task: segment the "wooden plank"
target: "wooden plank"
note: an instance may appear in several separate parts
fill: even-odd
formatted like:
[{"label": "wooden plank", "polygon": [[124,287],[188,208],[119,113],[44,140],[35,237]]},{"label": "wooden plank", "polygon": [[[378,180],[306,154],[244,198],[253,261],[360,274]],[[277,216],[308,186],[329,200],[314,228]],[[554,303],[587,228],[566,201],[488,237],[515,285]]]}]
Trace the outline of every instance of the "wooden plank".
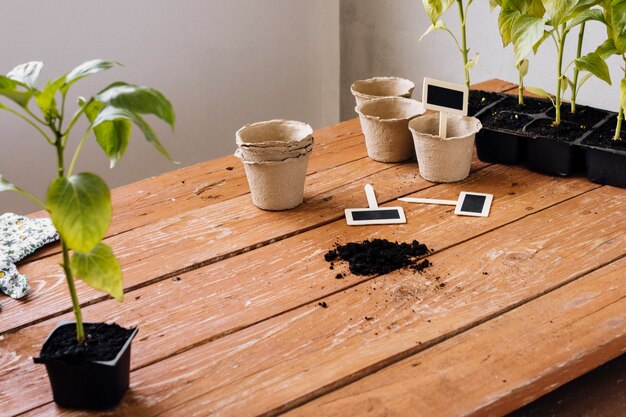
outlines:
[{"label": "wooden plank", "polygon": [[[113,218],[106,236],[113,236],[163,219],[180,213],[215,204],[250,192],[241,161],[232,155],[191,166],[150,178],[112,190],[113,210]],[[309,162],[308,174],[320,172],[367,156],[358,119],[353,119],[331,127],[317,130],[313,133],[316,140]],[[52,244],[25,259],[22,264],[60,252],[60,245]],[[31,215],[35,217],[48,216],[45,212],[41,211]]]},{"label": "wooden plank", "polygon": [[[602,187],[490,232],[431,257],[433,266],[425,276],[399,272],[379,277],[324,299],[329,308],[320,308],[315,302],[132,372],[133,391],[116,410],[116,415],[152,415],[163,412],[173,415],[192,415],[197,412],[225,415],[255,415],[276,412],[345,384],[441,341],[578,278],[586,273],[623,255],[626,242],[624,215],[618,210],[623,202],[622,194],[608,187]],[[54,406],[46,406],[39,412],[55,414]],[[435,284],[437,277],[444,283],[444,289]]]},{"label": "wooden plank", "polygon": [[[437,186],[420,192],[416,196],[434,198],[449,198],[464,190],[495,193],[496,197],[490,218],[476,219],[454,216],[448,207],[404,204],[408,219],[408,224],[381,228],[352,228],[342,220],[265,247],[156,284],[130,292],[122,305],[112,300],[85,308],[84,314],[89,320],[100,321],[111,320],[129,326],[140,325],[140,334],[133,344],[133,367],[143,367],[200,344],[205,343],[342,290],[368,279],[349,275],[343,280],[334,279],[336,273],[346,271],[344,266],[331,271],[321,255],[338,241],[357,240],[379,237],[403,241],[428,237],[427,243],[438,250],[454,245],[597,187],[582,179],[565,181],[504,166],[491,166],[474,174],[464,182]],[[22,356],[5,367],[6,374],[0,373],[0,393],[6,392],[7,409],[24,410],[47,401],[50,397],[45,381],[44,370],[28,361],[28,356],[35,355],[40,347],[37,341],[42,341],[58,319],[55,318],[8,335],[0,343],[0,349],[5,357]]]},{"label": "wooden plank", "polygon": [[[201,163],[157,176],[112,190],[112,194],[114,206],[112,224],[106,236],[113,236],[138,227],[159,221],[172,215],[217,203],[249,192],[245,175],[241,162],[232,155]],[[316,143],[309,163],[308,174],[316,173],[366,156],[359,120],[356,118],[314,131]],[[24,264],[60,252],[59,245],[53,243],[23,261]],[[499,91],[509,87],[510,83],[498,80],[491,80],[475,85],[480,89]],[[31,215],[35,217],[47,216],[45,212],[41,211]]]},{"label": "wooden plank", "polygon": [[[403,164],[383,164],[364,158],[308,177],[305,195],[306,203],[295,209],[282,212],[270,212],[257,209],[251,203],[249,194],[177,215],[105,240],[113,249],[123,267],[125,288],[130,289],[210,264],[230,256],[252,250],[343,217],[343,208],[365,206],[363,186],[367,181],[378,185],[377,196],[381,203],[434,185],[420,177],[415,162]],[[60,254],[22,265],[19,271],[29,277],[33,289],[27,298],[20,300],[7,299],[2,314],[4,319],[0,324],[0,332],[5,332],[70,310],[71,305],[66,293],[63,271],[60,266]],[[103,295],[78,281],[77,286],[82,304],[105,299]],[[486,165],[475,160],[474,169]],[[385,187],[381,184],[393,184],[393,187]]]},{"label": "wooden plank", "polygon": [[[363,379],[342,389],[333,392],[287,414],[289,416],[387,416],[500,416],[510,412],[575,377],[586,372],[626,351],[626,258],[617,261],[551,293]],[[583,410],[570,408],[571,415],[577,415]]]}]

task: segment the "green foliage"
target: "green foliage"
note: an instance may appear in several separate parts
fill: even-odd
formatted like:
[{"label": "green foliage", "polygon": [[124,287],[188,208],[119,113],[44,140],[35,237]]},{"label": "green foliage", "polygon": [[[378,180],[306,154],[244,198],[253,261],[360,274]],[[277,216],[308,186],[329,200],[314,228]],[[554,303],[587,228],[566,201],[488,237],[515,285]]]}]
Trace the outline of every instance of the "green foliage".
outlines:
[{"label": "green foliage", "polygon": [[[475,54],[473,58],[469,58],[469,49],[467,45],[466,26],[467,11],[473,0],[458,0],[422,0],[424,8],[431,22],[431,24],[419,39],[421,40],[430,33],[436,30],[444,30],[450,34],[462,56],[463,60],[465,79],[465,83],[468,88],[470,87],[470,71],[478,63],[479,53]],[[461,41],[460,43],[455,34],[449,29],[441,19],[443,15],[455,2],[457,3],[460,23]]]},{"label": "green foliage", "polygon": [[[132,123],[138,127],[147,141],[151,143],[162,154],[171,159],[150,125],[142,116],[150,113],[174,128],[175,115],[170,103],[164,95],[155,89],[121,82],[113,83],[88,99],[78,99],[78,108],[66,124],[65,104],[68,92],[75,83],[88,76],[118,66],[117,62],[97,59],[83,63],[57,79],[48,81],[40,91],[36,86],[44,63],[35,61],[17,66],[5,76],[0,75],[0,96],[8,99],[17,109],[0,102],[0,109],[16,115],[33,127],[54,147],[57,160],[58,175],[51,183],[44,203],[0,176],[0,191],[15,191],[29,198],[49,212],[51,218],[60,235],[63,255],[63,266],[69,287],[77,323],[77,337],[80,342],[84,339],[82,316],[73,283],[74,277],[80,278],[95,289],[105,292],[121,301],[123,297],[123,290],[121,268],[111,249],[102,242],[111,219],[111,200],[108,185],[98,176],[91,173],[72,174],[77,160],[85,142],[93,133],[98,144],[104,151],[113,167],[123,156],[130,142]],[[68,168],[64,162],[64,152],[76,123],[84,114],[88,122],[88,127],[79,142]],[[35,115],[28,105],[33,97],[40,115]],[[70,249],[73,253],[70,261],[69,253]]]},{"label": "green foliage", "polygon": [[46,205],[50,213],[53,223],[69,248],[81,252],[90,252],[96,244],[103,239],[111,219],[111,206],[110,191],[105,181],[93,173],[81,173],[67,177],[59,177],[52,181],[47,194]]},{"label": "green foliage", "polygon": [[610,85],[611,83],[610,74],[608,66],[604,60],[601,55],[596,52],[592,52],[588,54],[579,58],[574,61],[577,68],[581,71],[587,71]]},{"label": "green foliage", "polygon": [[103,243],[97,243],[95,247],[87,253],[77,252],[75,251],[70,262],[72,272],[74,276],[81,279],[95,289],[108,293],[119,301],[123,301],[123,285],[121,268],[110,247]]}]

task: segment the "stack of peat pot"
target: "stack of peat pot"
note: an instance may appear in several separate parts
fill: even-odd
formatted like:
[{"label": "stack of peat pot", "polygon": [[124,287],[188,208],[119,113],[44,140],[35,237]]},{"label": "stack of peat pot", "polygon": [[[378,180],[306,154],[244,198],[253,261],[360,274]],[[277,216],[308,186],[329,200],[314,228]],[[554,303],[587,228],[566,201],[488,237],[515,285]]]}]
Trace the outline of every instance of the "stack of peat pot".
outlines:
[{"label": "stack of peat pot", "polygon": [[312,127],[302,122],[283,120],[270,120],[247,125],[236,131],[236,141],[238,148],[235,155],[242,160],[250,188],[253,204],[259,208],[266,210],[285,210],[293,208],[303,203],[305,177],[309,158],[314,143]]}]

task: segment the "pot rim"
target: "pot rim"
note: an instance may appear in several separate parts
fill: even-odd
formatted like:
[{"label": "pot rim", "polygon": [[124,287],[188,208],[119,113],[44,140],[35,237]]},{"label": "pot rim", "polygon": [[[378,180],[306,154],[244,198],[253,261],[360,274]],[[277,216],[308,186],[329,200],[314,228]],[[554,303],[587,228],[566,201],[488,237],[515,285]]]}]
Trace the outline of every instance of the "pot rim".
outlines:
[{"label": "pot rim", "polygon": [[[400,77],[394,76],[377,76],[368,79],[355,81],[351,86],[350,89],[353,95],[367,100],[384,97],[402,97],[409,98],[412,94],[415,87],[415,83],[408,79]],[[381,81],[391,81],[408,82],[409,87],[407,91],[399,95],[385,96],[375,95],[371,95],[363,93],[357,90],[358,86],[376,83]]]},{"label": "pot rim", "polygon": [[[298,143],[312,138],[313,130],[309,124],[300,121],[281,119],[271,119],[273,120],[261,121],[244,125],[236,131],[236,143],[239,145],[249,145],[262,147],[265,146],[290,146],[290,144]],[[304,129],[305,133],[302,138],[283,141],[279,141],[273,140],[257,142],[250,142],[244,141],[241,137],[241,133],[248,129],[265,125],[286,125],[297,126]]]},{"label": "pot rim", "polygon": [[[442,141],[459,140],[463,140],[468,138],[475,134],[482,129],[482,125],[479,119],[475,117],[469,116],[464,116],[448,115],[448,118],[455,118],[459,119],[462,118],[469,121],[469,122],[473,123],[473,128],[468,130],[464,135],[447,137],[444,139],[439,136],[430,133],[417,131],[412,125],[412,124],[417,118],[412,119],[409,123],[409,129],[414,136],[414,137],[418,136],[432,140]],[[437,113],[428,114],[421,117],[420,119],[431,118],[439,118],[439,112],[435,112]]]},{"label": "pot rim", "polygon": [[[116,356],[116,357],[108,361],[91,361],[83,365],[77,365],[71,364],[59,359],[43,359],[38,356],[32,358],[35,364],[41,364],[56,363],[71,366],[88,366],[86,365],[96,364],[104,366],[114,367],[119,361],[136,335],[139,329],[138,327],[131,328],[132,332]],[[76,324],[76,321],[66,320],[61,320],[48,335],[43,343],[42,348],[56,330],[62,326],[69,324]],[[103,322],[84,322],[84,324],[107,324]]]},{"label": "pot rim", "polygon": [[[359,115],[371,120],[384,123],[404,121],[413,119],[424,114],[426,110],[420,101],[414,99],[397,96],[375,96],[376,98],[366,101],[356,106],[355,110]],[[416,114],[406,117],[401,117],[381,118],[383,117],[363,113],[363,107],[367,107],[373,103],[379,103],[382,102],[387,102],[392,103],[403,102],[412,104],[417,103],[419,108]]]}]

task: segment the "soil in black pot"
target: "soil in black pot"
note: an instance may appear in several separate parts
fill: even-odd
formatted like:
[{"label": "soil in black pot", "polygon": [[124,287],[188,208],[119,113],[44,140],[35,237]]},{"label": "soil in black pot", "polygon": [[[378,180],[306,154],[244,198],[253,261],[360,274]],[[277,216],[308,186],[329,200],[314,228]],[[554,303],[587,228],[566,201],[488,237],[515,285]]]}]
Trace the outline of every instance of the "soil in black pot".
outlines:
[{"label": "soil in black pot", "polygon": [[548,138],[556,140],[570,142],[580,137],[584,133],[586,132],[587,128],[578,124],[562,121],[559,126],[552,126],[553,119],[540,119],[535,121],[526,127],[525,131],[534,135]]},{"label": "soil in black pot", "polygon": [[519,105],[517,95],[506,95],[506,98],[494,106],[491,110],[495,112],[502,111],[511,111],[529,114],[538,114],[547,110],[552,104],[546,100],[534,98],[524,98],[524,105]]},{"label": "soil in black pot", "polygon": [[472,90],[469,92],[468,105],[468,115],[471,116],[475,115],[477,112],[491,104],[502,97],[496,93],[486,91],[478,90]]},{"label": "soil in black pot", "polygon": [[479,117],[479,118],[484,127],[514,131],[521,131],[522,127],[532,120],[532,116],[505,111],[500,112],[488,111],[484,114]]},{"label": "soil in black pot", "polygon": [[621,133],[621,140],[614,140],[616,120],[612,118],[605,123],[582,141],[583,144],[624,151],[626,151],[626,123],[623,123]]},{"label": "soil in black pot", "polygon": [[360,242],[350,242],[344,245],[337,244],[335,248],[327,252],[324,257],[327,262],[332,262],[338,260],[342,260],[349,263],[350,272],[356,275],[374,275],[385,274],[401,268],[411,268],[419,272],[432,264],[427,260],[418,260],[418,258],[430,252],[427,246],[415,240],[410,243],[402,243],[392,242],[382,239],[373,239]]},{"label": "soil in black pot", "polygon": [[44,345],[39,358],[46,360],[57,359],[69,364],[80,365],[95,361],[107,361],[115,359],[115,358],[133,332],[133,329],[125,329],[115,324],[95,323],[90,323],[84,324],[86,341],[79,345],[76,340],[76,326],[73,322],[58,327]]},{"label": "soil in black pot", "polygon": [[[587,129],[594,127],[598,123],[609,115],[609,112],[591,107],[577,105],[577,110],[575,114],[570,112],[571,108],[570,103],[565,103],[561,105],[561,120],[574,123],[583,126]],[[546,113],[548,117],[555,118],[555,109],[553,108]]]}]

